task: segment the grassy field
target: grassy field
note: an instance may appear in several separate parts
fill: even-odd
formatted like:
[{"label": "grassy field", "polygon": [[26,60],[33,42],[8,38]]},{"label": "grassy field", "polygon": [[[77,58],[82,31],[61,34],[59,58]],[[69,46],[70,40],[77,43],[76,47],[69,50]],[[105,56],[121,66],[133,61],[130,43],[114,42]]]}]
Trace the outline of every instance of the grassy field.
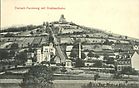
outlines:
[{"label": "grassy field", "polygon": [[[124,85],[125,83],[125,81],[110,81],[106,80],[108,81],[102,80],[97,81],[89,80],[55,80],[53,81],[54,85],[54,88],[81,88],[81,86],[88,84],[90,82],[93,84],[100,84],[98,83],[104,84],[108,83],[113,84],[120,84]],[[20,85],[20,83],[0,83],[0,88],[21,88]],[[127,83],[129,84],[138,85],[139,83],[139,82],[132,82],[134,81]],[[99,88],[103,88],[101,87],[96,87]],[[106,86],[105,88],[107,88]],[[113,88],[115,88],[114,86]],[[126,88],[125,86],[124,88]]]}]

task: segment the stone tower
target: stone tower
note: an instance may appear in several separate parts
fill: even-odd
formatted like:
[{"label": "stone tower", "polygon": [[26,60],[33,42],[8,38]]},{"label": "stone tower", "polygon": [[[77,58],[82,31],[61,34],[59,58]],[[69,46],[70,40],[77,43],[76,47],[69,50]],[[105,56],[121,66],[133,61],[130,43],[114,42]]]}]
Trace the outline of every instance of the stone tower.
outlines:
[{"label": "stone tower", "polygon": [[62,14],[59,20],[59,22],[64,23],[66,22],[66,20],[63,14]]}]

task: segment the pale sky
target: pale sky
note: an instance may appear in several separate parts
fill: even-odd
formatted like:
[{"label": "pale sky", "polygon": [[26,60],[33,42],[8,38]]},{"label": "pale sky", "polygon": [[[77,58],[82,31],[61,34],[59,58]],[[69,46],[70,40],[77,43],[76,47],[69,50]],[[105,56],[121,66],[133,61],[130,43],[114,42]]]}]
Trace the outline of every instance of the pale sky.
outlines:
[{"label": "pale sky", "polygon": [[[66,20],[70,22],[71,21],[78,24],[91,27],[109,31],[120,34],[125,35],[132,37],[139,38],[139,0],[2,0],[2,12],[1,27],[13,26],[14,25],[19,25],[24,24],[22,25],[37,24],[42,24],[44,20],[45,21],[49,21],[47,22],[59,20],[60,15],[63,14],[65,15]],[[66,9],[64,10],[50,10],[46,9],[41,10],[33,9],[32,10],[26,9],[15,9],[15,7],[26,7],[24,8],[31,7],[38,7],[36,8],[45,7],[62,7]]]}]

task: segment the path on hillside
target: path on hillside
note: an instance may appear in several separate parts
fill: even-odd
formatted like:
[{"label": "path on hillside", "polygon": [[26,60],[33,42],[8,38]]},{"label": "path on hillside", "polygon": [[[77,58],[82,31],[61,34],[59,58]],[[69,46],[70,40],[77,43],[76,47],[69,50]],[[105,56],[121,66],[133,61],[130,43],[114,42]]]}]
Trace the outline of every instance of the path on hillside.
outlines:
[{"label": "path on hillside", "polygon": [[60,57],[61,61],[61,62],[65,62],[66,58],[65,54],[64,56],[64,51],[63,53],[60,47],[59,42],[57,40],[56,36],[55,36],[53,31],[51,27],[50,26],[50,30],[54,39],[54,43],[56,46],[55,47],[59,57]]}]

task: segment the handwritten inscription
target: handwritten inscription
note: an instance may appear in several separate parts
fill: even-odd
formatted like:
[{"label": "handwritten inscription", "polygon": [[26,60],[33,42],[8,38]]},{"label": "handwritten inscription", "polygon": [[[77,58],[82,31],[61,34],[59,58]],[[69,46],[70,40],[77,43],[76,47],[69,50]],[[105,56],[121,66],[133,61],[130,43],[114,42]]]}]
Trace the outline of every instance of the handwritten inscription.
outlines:
[{"label": "handwritten inscription", "polygon": [[18,10],[65,10],[67,8],[63,7],[48,7],[50,6],[44,7],[28,7],[30,6],[25,7],[21,7],[15,6],[15,9]]}]

